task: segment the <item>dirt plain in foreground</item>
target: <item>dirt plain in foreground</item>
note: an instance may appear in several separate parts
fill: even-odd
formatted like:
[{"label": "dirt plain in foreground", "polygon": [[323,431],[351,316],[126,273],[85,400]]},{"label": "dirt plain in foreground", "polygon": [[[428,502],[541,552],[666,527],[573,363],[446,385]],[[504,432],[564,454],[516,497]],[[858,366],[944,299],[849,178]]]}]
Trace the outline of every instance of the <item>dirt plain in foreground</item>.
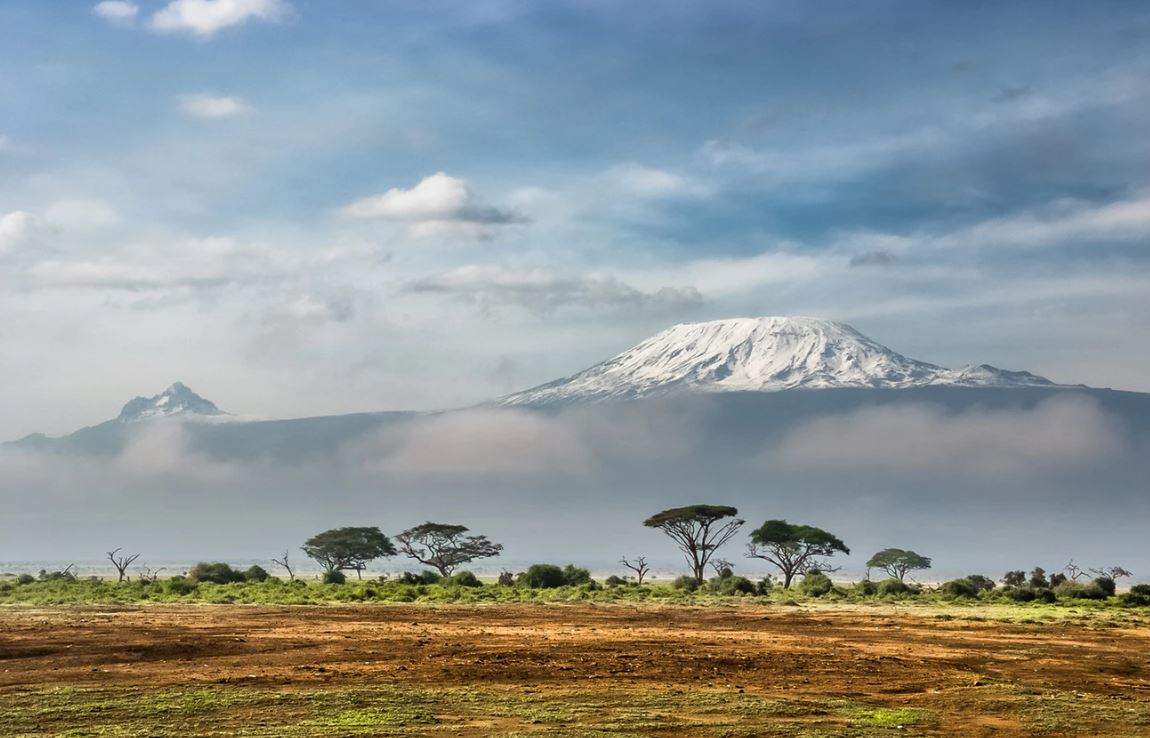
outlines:
[{"label": "dirt plain in foreground", "polygon": [[892,606],[767,606],[539,605],[474,606],[384,605],[322,607],[176,606],[0,609],[0,736],[204,736],[533,735],[559,736],[962,735],[1150,735],[1150,617],[987,617],[977,609],[935,610]]}]

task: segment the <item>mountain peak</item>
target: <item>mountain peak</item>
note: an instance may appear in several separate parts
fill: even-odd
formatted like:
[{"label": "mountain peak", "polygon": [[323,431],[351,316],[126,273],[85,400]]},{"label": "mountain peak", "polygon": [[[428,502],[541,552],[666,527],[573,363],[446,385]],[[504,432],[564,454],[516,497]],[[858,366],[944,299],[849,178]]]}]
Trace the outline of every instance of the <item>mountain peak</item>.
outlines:
[{"label": "mountain peak", "polygon": [[121,422],[128,422],[174,416],[219,416],[225,414],[215,404],[199,395],[178,380],[161,393],[151,397],[137,397],[128,402],[123,408],[117,420]]},{"label": "mountain peak", "polygon": [[951,370],[904,356],[872,340],[845,323],[807,317],[770,316],[678,324],[659,333],[615,357],[572,376],[503,398],[502,404],[518,405],[555,404],[613,399],[627,399],[673,392],[770,391],[850,387],[895,388],[934,385],[979,386],[1022,386],[1051,385],[1049,381],[1026,372],[1009,372],[985,365]]}]

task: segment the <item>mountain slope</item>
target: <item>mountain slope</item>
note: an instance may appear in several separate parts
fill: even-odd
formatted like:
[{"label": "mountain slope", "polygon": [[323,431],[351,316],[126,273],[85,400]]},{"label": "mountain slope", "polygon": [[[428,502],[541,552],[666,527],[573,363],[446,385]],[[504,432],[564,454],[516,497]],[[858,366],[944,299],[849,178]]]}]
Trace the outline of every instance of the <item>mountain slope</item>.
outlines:
[{"label": "mountain slope", "polygon": [[847,388],[901,388],[931,386],[1010,387],[1053,386],[1050,381],[1027,372],[1010,372],[987,365],[952,370],[905,357],[841,323],[802,317],[761,317],[675,325],[615,357],[572,376],[508,396],[499,401],[502,405],[545,405],[642,397],[686,390],[707,392]]}]

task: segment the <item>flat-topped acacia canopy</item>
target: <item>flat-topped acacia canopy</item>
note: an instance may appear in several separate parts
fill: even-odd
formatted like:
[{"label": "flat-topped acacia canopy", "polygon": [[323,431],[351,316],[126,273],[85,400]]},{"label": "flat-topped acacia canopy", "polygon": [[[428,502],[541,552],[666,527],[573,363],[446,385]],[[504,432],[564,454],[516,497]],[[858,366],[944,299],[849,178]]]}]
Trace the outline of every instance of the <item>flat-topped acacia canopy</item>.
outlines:
[{"label": "flat-topped acacia canopy", "polygon": [[717,505],[698,504],[665,510],[648,518],[643,524],[648,527],[660,527],[667,524],[678,523],[689,521],[705,523],[736,515],[738,511],[736,507]]}]

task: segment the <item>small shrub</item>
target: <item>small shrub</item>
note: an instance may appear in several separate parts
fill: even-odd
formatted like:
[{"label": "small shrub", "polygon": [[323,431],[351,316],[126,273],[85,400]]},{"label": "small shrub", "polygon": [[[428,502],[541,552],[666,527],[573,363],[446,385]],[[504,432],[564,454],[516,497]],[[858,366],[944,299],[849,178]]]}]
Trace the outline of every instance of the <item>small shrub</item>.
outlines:
[{"label": "small shrub", "polygon": [[673,580],[672,585],[673,589],[682,590],[686,592],[693,592],[697,590],[700,585],[694,577],[687,575],[683,575]]},{"label": "small shrub", "polygon": [[269,579],[269,573],[264,569],[257,565],[253,565],[243,572],[244,580],[252,582],[263,582]]},{"label": "small shrub", "polygon": [[1001,580],[1006,586],[1013,587],[1022,587],[1026,582],[1026,575],[1024,571],[1018,570],[1006,572]]},{"label": "small shrub", "polygon": [[965,579],[969,581],[980,591],[991,591],[995,589],[996,585],[993,579],[980,574],[973,574],[965,577]]},{"label": "small shrub", "polygon": [[340,570],[326,571],[322,578],[323,583],[328,584],[344,584],[346,581],[346,575]]},{"label": "small shrub", "polygon": [[1058,586],[1056,593],[1057,597],[1068,599],[1102,600],[1108,597],[1105,590],[1095,581],[1088,583],[1080,583],[1068,581]]},{"label": "small shrub", "polygon": [[725,596],[731,596],[743,594],[753,594],[755,591],[755,584],[744,577],[735,575],[725,577],[720,575],[710,583],[712,591]]},{"label": "small shrub", "polygon": [[949,581],[943,584],[940,589],[943,594],[951,597],[976,598],[980,590],[978,586],[968,578],[962,578]]},{"label": "small shrub", "polygon": [[878,584],[878,594],[885,596],[890,596],[910,594],[914,592],[913,588],[900,580],[891,578],[883,581]]},{"label": "small shrub", "polygon": [[765,577],[756,584],[755,591],[756,594],[765,596],[770,594],[775,585],[774,580],[770,577]]},{"label": "small shrub", "polygon": [[515,576],[509,571],[502,571],[498,578],[498,585],[503,586],[513,586],[515,583]]},{"label": "small shrub", "polygon": [[1111,597],[1115,595],[1116,591],[1116,584],[1113,578],[1106,576],[1101,576],[1093,580],[1093,584],[1097,586],[1105,595],[1107,597]]},{"label": "small shrub", "polygon": [[1037,597],[1036,591],[1032,588],[1024,586],[1020,586],[1008,585],[1003,591],[1006,596],[1010,599],[1017,602],[1029,602],[1034,601]]},{"label": "small shrub", "polygon": [[405,584],[414,585],[426,585],[439,583],[442,579],[441,575],[434,571],[426,569],[418,573],[405,572],[399,577],[399,581]]},{"label": "small shrub", "polygon": [[34,583],[36,580],[34,576],[27,573],[22,573],[17,578],[17,584],[22,585],[26,585]]},{"label": "small shrub", "polygon": [[244,574],[233,569],[230,565],[220,562],[213,563],[199,562],[188,573],[187,578],[196,582],[210,582],[218,584],[224,584],[244,581]]},{"label": "small shrub", "polygon": [[522,573],[519,578],[519,583],[526,587],[534,589],[544,589],[557,588],[566,584],[566,578],[563,569],[555,565],[547,564],[534,564],[528,568],[526,572]]},{"label": "small shrub", "polygon": [[628,584],[627,580],[616,575],[611,575],[604,580],[604,584],[609,587],[613,587],[624,586]]},{"label": "small shrub", "polygon": [[855,584],[855,593],[862,596],[873,596],[879,593],[879,584],[869,579],[865,579]]},{"label": "small shrub", "polygon": [[180,596],[185,596],[194,592],[198,589],[198,585],[184,577],[180,576],[169,578],[163,585],[164,590],[169,594]]},{"label": "small shrub", "polygon": [[829,578],[821,572],[816,571],[805,575],[799,585],[800,591],[808,595],[816,597],[820,597],[830,592],[833,588],[833,584]]},{"label": "small shrub", "polygon": [[481,587],[482,583],[476,575],[469,571],[462,571],[454,574],[445,581],[450,584],[465,587]]},{"label": "small shrub", "polygon": [[1122,603],[1129,606],[1150,606],[1150,584],[1139,584],[1131,587],[1129,591],[1122,596]]},{"label": "small shrub", "polygon": [[589,570],[569,564],[563,569],[563,575],[565,584],[572,586],[576,586],[590,583],[592,581]]}]

